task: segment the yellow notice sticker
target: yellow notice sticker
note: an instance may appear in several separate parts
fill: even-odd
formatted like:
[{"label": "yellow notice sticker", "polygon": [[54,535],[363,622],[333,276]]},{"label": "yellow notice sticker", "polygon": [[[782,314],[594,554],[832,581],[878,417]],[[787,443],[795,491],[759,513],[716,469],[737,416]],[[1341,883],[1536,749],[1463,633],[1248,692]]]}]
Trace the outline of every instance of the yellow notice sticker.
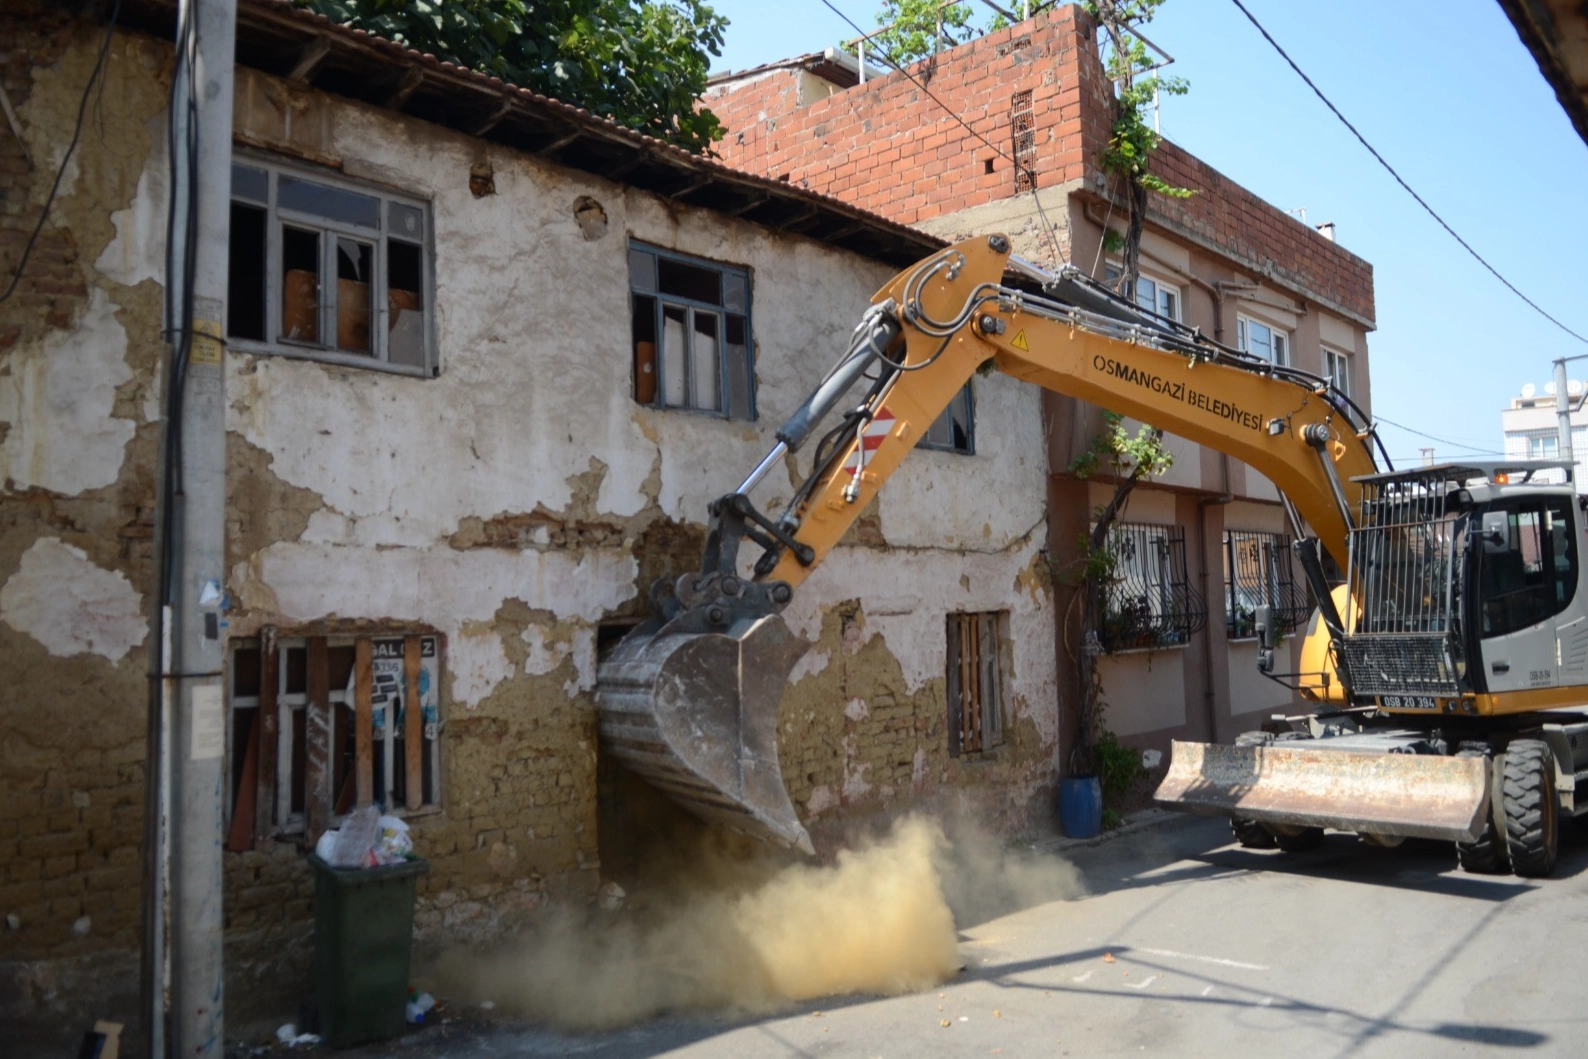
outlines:
[{"label": "yellow notice sticker", "polygon": [[223,345],[220,322],[208,320],[195,320],[193,326],[193,339],[190,352],[190,363],[219,366],[222,362]]},{"label": "yellow notice sticker", "polygon": [[1025,352],[1029,352],[1029,345],[1024,331],[1022,330],[1017,332],[1010,344],[1015,348]]}]

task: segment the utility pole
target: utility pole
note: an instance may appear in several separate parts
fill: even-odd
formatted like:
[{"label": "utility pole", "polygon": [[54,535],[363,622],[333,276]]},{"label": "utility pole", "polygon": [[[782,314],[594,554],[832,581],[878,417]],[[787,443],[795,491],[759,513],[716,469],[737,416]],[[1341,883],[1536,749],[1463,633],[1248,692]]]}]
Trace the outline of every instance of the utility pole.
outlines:
[{"label": "utility pole", "polygon": [[1578,492],[1583,492],[1581,485],[1576,482],[1577,477],[1576,470],[1577,457],[1574,453],[1571,418],[1572,410],[1569,394],[1566,364],[1571,361],[1588,359],[1588,356],[1580,356],[1556,359],[1553,363],[1557,421],[1559,458],[1570,461],[1573,465],[1570,477]]},{"label": "utility pole", "polygon": [[146,873],[144,1018],[147,1050],[153,1058],[223,1056],[222,863],[226,728],[223,639],[225,464],[223,321],[227,288],[236,0],[180,0],[169,129],[172,138],[171,219],[166,278],[168,350],[160,468],[158,611],[159,657],[146,784],[154,784],[152,820],[146,821]]}]

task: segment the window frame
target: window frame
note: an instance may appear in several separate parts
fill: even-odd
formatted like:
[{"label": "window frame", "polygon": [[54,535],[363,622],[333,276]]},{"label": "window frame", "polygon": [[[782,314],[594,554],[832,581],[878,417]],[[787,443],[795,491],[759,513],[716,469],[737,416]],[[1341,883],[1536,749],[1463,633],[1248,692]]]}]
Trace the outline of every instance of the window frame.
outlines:
[{"label": "window frame", "polygon": [[[1236,347],[1239,351],[1270,363],[1277,367],[1289,367],[1292,363],[1292,333],[1264,320],[1244,313],[1237,313],[1237,338]],[[1250,350],[1250,328],[1253,326],[1261,327],[1270,333],[1270,351],[1273,352],[1276,338],[1282,349],[1277,356],[1264,357]]]},{"label": "window frame", "polygon": [[[1183,321],[1183,291],[1179,284],[1167,282],[1151,271],[1138,268],[1138,280],[1153,284],[1154,290],[1154,305],[1150,307],[1141,304],[1139,289],[1134,289],[1127,297],[1138,307],[1179,323]],[[1123,273],[1123,264],[1116,261],[1108,261],[1105,266],[1105,278],[1110,283],[1116,281]],[[1161,297],[1165,290],[1173,294],[1175,313],[1169,314],[1162,312]]]},{"label": "window frame", "polygon": [[[976,454],[976,407],[973,380],[967,380],[964,386],[923,433],[915,446],[919,449],[971,456]],[[931,439],[933,432],[947,425],[946,429],[952,434],[952,415],[954,402],[964,401],[966,442],[964,446],[955,445],[951,439],[946,442]]]},{"label": "window frame", "polygon": [[1324,375],[1345,398],[1350,399],[1352,395],[1351,374],[1352,359],[1351,354],[1323,345],[1322,352]]},{"label": "window frame", "polygon": [[[436,277],[433,212],[430,201],[371,182],[350,179],[337,173],[288,161],[259,152],[240,149],[233,151],[232,165],[263,170],[267,179],[265,201],[239,194],[234,183],[228,192],[228,207],[240,205],[264,210],[266,220],[264,274],[264,339],[232,335],[230,297],[225,328],[227,346],[254,354],[309,360],[412,377],[435,378],[440,373],[436,302]],[[371,275],[371,350],[366,354],[281,338],[283,228],[314,229],[321,235],[319,327],[322,334],[334,335],[337,328],[338,284],[324,279],[336,274],[337,236],[373,244]],[[419,246],[421,297],[424,307],[422,365],[394,364],[389,359],[389,239]],[[282,175],[378,199],[378,226],[373,228],[278,206],[277,199]],[[416,240],[391,231],[389,206],[393,203],[418,210],[424,230]]]},{"label": "window frame", "polygon": [[[1011,648],[1008,632],[1009,611],[984,611],[980,612],[950,612],[945,617],[946,642],[945,664],[949,754],[955,758],[989,755],[1004,745],[1006,728],[1004,714],[1007,695],[1009,655]],[[974,667],[977,673],[974,702],[968,702],[963,691],[967,667]],[[991,710],[984,700],[989,688],[995,701]],[[966,646],[972,647],[968,658]]]},{"label": "window frame", "polygon": [[[356,759],[343,770],[343,786],[353,787],[356,808],[358,721],[358,641],[371,643],[371,800],[391,816],[414,817],[444,811],[442,740],[448,712],[442,693],[446,648],[444,636],[426,629],[375,630],[317,635],[283,635],[268,626],[258,636],[241,638],[228,643],[226,677],[228,748],[231,776],[225,792],[228,827],[235,834],[239,826],[234,819],[248,758],[249,732],[239,727],[239,711],[263,709],[267,694],[275,700],[273,776],[258,775],[262,754],[255,760],[255,816],[246,829],[256,840],[280,836],[303,836],[315,841],[310,825],[322,820],[326,829],[338,826],[347,814],[336,810],[344,791],[336,789],[337,760],[352,744]],[[419,798],[395,801],[397,776],[407,763],[397,755],[397,713],[389,708],[376,678],[378,644],[404,644],[411,637],[418,641],[421,750]],[[298,777],[295,762],[300,751],[307,756],[312,683],[310,654],[317,639],[327,654],[338,649],[353,651],[347,686],[327,686],[328,725],[334,741],[340,724],[342,740],[328,751],[330,802],[321,813],[311,812],[307,757],[304,776]],[[253,651],[260,689],[251,695],[238,691],[238,653]],[[301,690],[290,690],[294,651],[302,652],[303,684]],[[375,716],[387,711],[384,739],[376,739]],[[376,757],[382,761],[381,786],[375,785],[373,764]],[[295,719],[301,712],[304,747],[298,747]],[[425,690],[424,663],[433,658],[433,676]],[[265,666],[274,658],[277,674],[273,683],[267,679]],[[301,787],[303,808],[294,810],[292,802]],[[397,693],[406,698],[406,680],[400,676]],[[271,738],[261,713],[260,735]],[[433,721],[423,707],[432,701],[435,707]],[[339,708],[350,714],[346,722],[338,722]],[[259,804],[268,793],[269,806]]]},{"label": "window frame", "polygon": [[[655,304],[652,325],[656,346],[652,361],[655,373],[655,398],[648,402],[640,401],[638,395],[638,353],[630,339],[631,394],[636,404],[659,411],[682,412],[730,421],[753,422],[758,421],[753,273],[748,266],[717,261],[630,238],[626,245],[624,262],[628,277],[631,335],[639,296],[651,298]],[[663,340],[667,304],[686,309],[685,335],[693,334],[689,323],[697,309],[715,314],[721,321],[717,346],[720,407],[714,409],[667,403]],[[662,293],[658,280],[653,290],[640,290],[635,283],[632,262],[635,252],[648,255],[657,261],[653,271],[659,277],[661,260],[669,260],[718,273],[719,279],[719,303],[712,304],[685,296]],[[729,382],[731,372],[726,334],[726,318],[731,315],[743,316],[745,335],[744,349],[747,409],[742,415],[734,411]],[[722,279],[728,273],[742,277],[744,288],[744,307],[742,311],[729,309]]]}]

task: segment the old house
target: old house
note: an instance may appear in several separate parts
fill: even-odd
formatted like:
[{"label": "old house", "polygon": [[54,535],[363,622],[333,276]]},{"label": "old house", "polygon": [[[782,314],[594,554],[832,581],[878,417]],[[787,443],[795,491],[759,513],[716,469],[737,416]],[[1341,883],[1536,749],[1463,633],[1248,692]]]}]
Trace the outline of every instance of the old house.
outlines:
[{"label": "old house", "polygon": [[[629,853],[634,797],[602,762],[593,694],[598,653],[645,611],[647,585],[699,560],[707,502],[734,487],[771,447],[773,432],[840,352],[873,289],[941,241],[843,197],[687,155],[588,114],[326,22],[278,0],[239,4],[226,349],[228,829],[224,894],[227,1009],[233,1024],[292,1010],[307,973],[313,916],[305,846],[353,803],[354,695],[370,694],[373,796],[408,819],[431,870],[419,885],[420,942],[493,938],[548,902],[586,902]],[[126,1],[101,59],[102,22],[42,0],[0,14],[4,88],[18,120],[0,129],[0,276],[17,272],[80,111],[86,125],[0,323],[0,1017],[14,1040],[59,1045],[93,1017],[133,1018],[136,998],[152,523],[159,427],[172,3]],[[789,609],[790,622],[813,646],[794,673],[780,723],[784,781],[822,849],[849,820],[938,798],[966,802],[1009,829],[1048,812],[1059,730],[1046,521],[1049,488],[1041,395],[1005,378],[977,381],[974,421],[945,419]],[[996,644],[977,753],[950,754],[948,643],[966,628]],[[792,489],[797,460],[762,485],[769,507]]]},{"label": "old house", "polygon": [[[1019,253],[1050,266],[1069,264],[1102,280],[1118,275],[1117,254],[1104,248],[1104,230],[1122,231],[1121,190],[1098,165],[1112,125],[1112,88],[1101,62],[1094,23],[1078,5],[1060,6],[896,72],[861,71],[856,57],[832,49],[713,79],[706,101],[729,130],[721,149],[727,163],[837,198],[951,240],[982,231],[1007,231]],[[1292,692],[1258,674],[1252,615],[1257,603],[1272,602],[1292,629],[1311,613],[1304,583],[1290,556],[1290,531],[1272,483],[1238,462],[1170,436],[1176,463],[1166,475],[1135,490],[1115,543],[1118,577],[1100,633],[1107,726],[1133,746],[1163,752],[1172,737],[1229,741],[1293,700]],[[1152,162],[1167,183],[1194,191],[1186,200],[1151,196],[1134,296],[1142,306],[1195,327],[1224,344],[1328,378],[1362,408],[1370,407],[1367,334],[1374,326],[1372,267],[1321,232],[1272,206],[1167,140]],[[1066,472],[1100,427],[1095,413],[1067,397],[1045,397],[1049,547],[1059,571],[1075,567],[1078,540],[1113,487],[1104,477],[1085,482]],[[1061,585],[1056,599],[1062,738],[1070,739],[1075,721],[1061,706],[1074,695],[1075,597]],[[986,421],[977,378],[964,404],[978,431]]]}]

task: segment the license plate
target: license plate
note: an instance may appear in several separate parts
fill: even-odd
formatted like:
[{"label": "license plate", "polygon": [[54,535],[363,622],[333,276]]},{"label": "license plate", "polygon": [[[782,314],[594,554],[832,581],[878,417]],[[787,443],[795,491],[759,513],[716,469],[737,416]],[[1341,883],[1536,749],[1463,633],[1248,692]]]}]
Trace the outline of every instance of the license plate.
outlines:
[{"label": "license plate", "polygon": [[1404,709],[1439,710],[1439,703],[1437,699],[1431,696],[1400,696],[1390,695],[1381,697],[1381,705],[1387,709]]}]

